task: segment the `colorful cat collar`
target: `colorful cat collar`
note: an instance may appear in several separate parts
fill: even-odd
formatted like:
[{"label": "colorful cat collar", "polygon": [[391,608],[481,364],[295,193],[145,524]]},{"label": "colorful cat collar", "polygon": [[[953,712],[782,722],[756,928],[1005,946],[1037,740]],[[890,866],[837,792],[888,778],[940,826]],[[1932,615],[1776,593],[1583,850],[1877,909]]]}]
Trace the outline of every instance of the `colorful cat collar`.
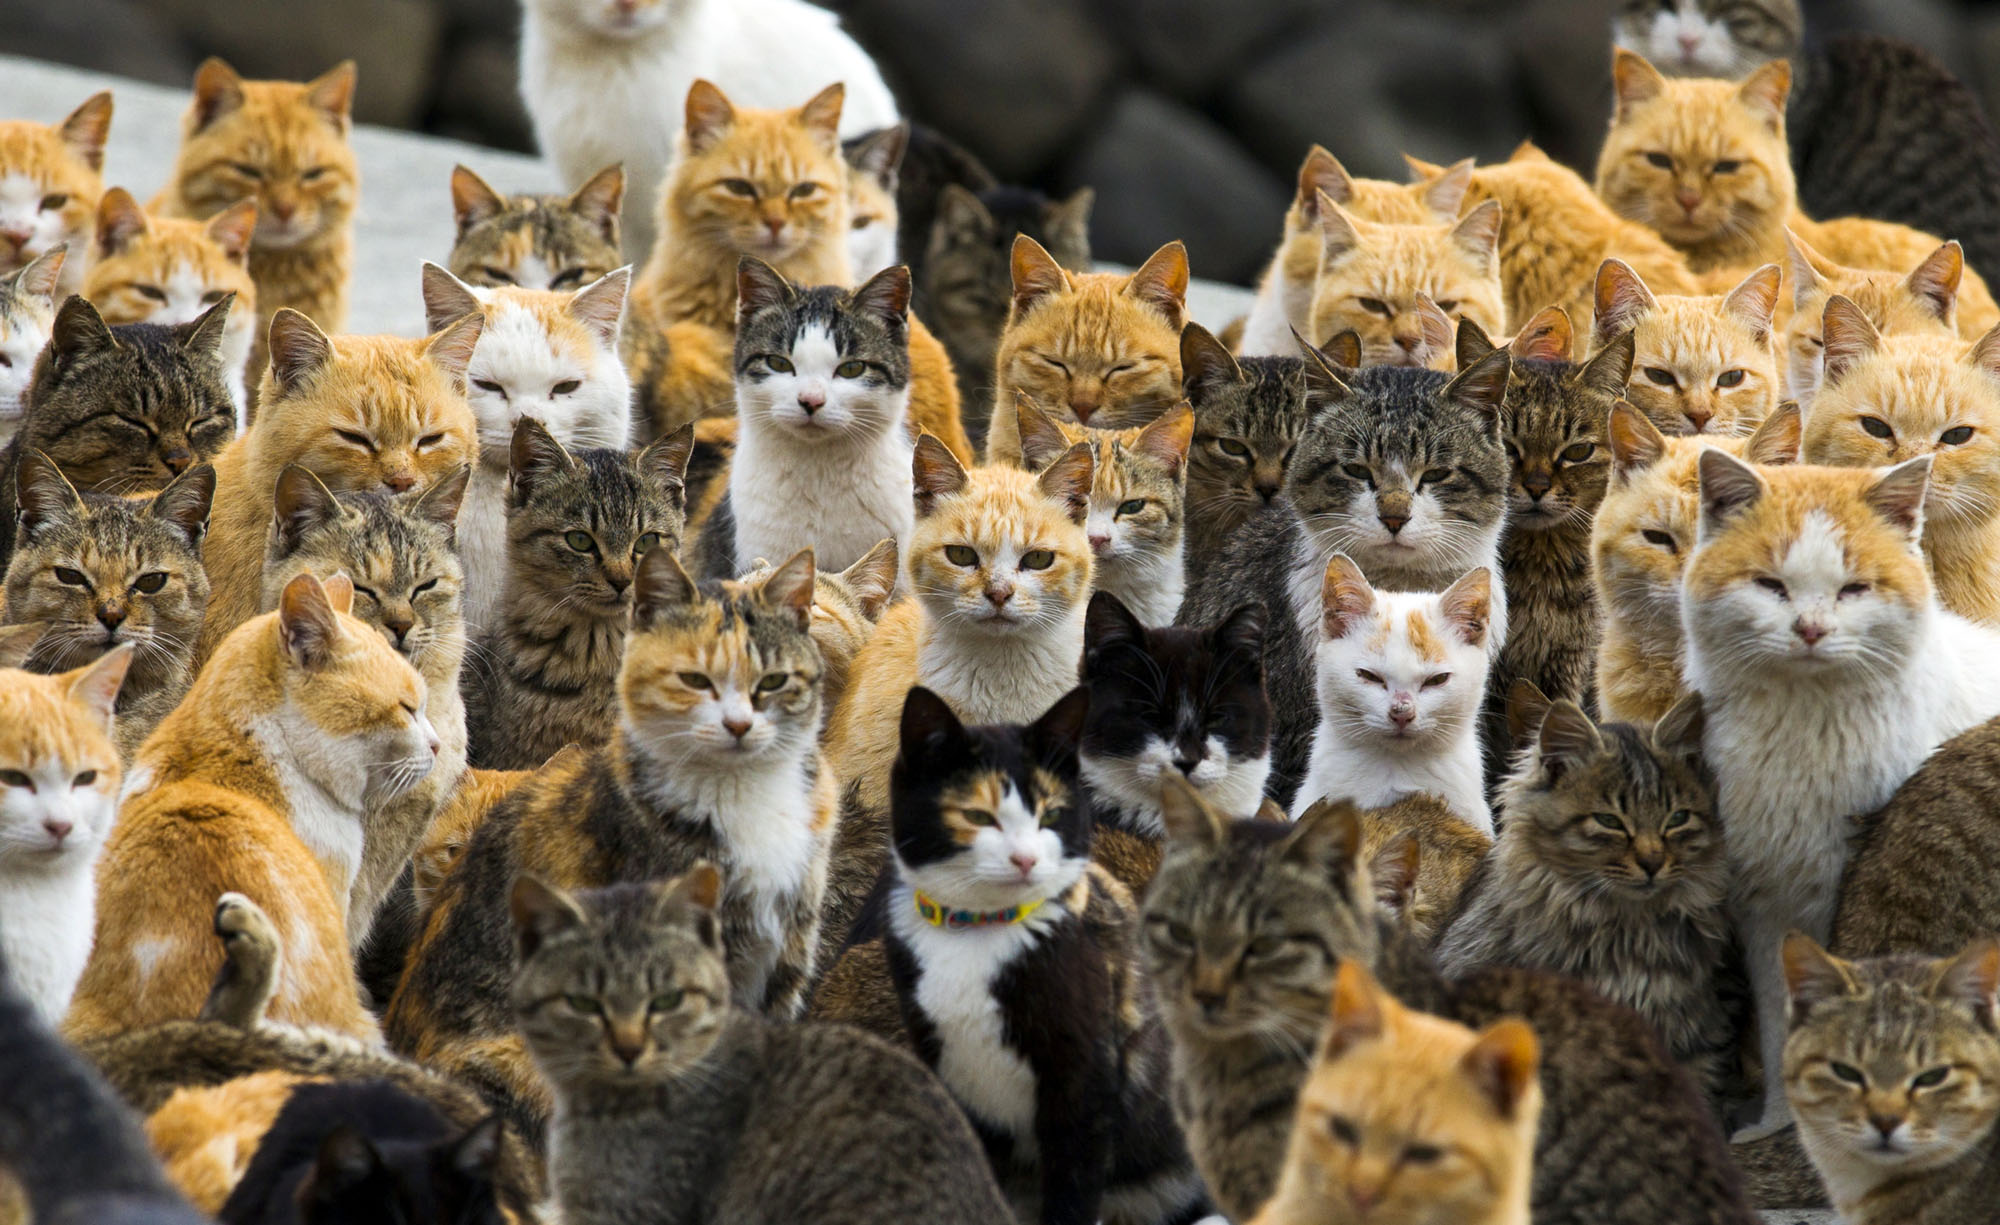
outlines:
[{"label": "colorful cat collar", "polygon": [[1038,900],[996,911],[977,911],[946,908],[921,892],[913,891],[916,912],[928,923],[934,926],[957,930],[1009,925],[1021,922],[1043,905],[1043,901]]}]

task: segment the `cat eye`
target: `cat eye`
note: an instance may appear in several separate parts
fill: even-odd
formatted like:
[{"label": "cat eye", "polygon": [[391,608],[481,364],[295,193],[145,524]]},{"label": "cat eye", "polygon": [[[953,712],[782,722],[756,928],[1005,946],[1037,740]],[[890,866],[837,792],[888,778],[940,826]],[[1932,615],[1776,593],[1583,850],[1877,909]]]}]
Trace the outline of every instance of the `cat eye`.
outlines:
[{"label": "cat eye", "polygon": [[967,823],[976,827],[990,827],[996,825],[996,818],[991,811],[977,809],[961,809],[960,814]]},{"label": "cat eye", "polygon": [[372,452],[374,448],[374,444],[366,435],[353,431],[342,429],[335,429],[334,433],[344,441]]},{"label": "cat eye", "polygon": [[1357,302],[1366,311],[1386,317],[1393,317],[1394,312],[1388,304],[1380,299],[1370,298],[1358,298]]},{"label": "cat eye", "polygon": [[1447,672],[1427,676],[1422,684],[1422,688],[1426,690],[1443,686],[1452,679],[1452,673]]},{"label": "cat eye", "polygon": [[815,182],[804,182],[791,187],[789,194],[790,198],[797,200],[809,198],[821,190],[821,185]]},{"label": "cat eye", "polygon": [[490,393],[505,396],[504,388],[496,382],[485,379],[472,379],[471,383],[477,389]]},{"label": "cat eye", "polygon": [[855,216],[851,222],[851,229],[856,230],[861,230],[873,223],[874,218],[863,216]]},{"label": "cat eye", "polygon": [[354,594],[358,596],[364,597],[372,601],[379,603],[379,597],[376,591],[370,588],[355,584],[353,588]]},{"label": "cat eye", "polygon": [[1745,378],[1745,371],[1738,369],[1729,369],[1717,376],[1715,385],[1719,388],[1733,388],[1742,384]]},{"label": "cat eye", "polygon": [[1666,549],[1672,553],[1678,554],[1677,541],[1670,533],[1653,529],[1642,530],[1642,538],[1649,543]]},{"label": "cat eye", "polygon": [[11,357],[4,354],[0,354],[0,368],[11,368],[13,364]]},{"label": "cat eye", "polygon": [[149,300],[163,303],[167,301],[167,294],[157,286],[147,285],[136,285],[132,287],[142,296]]},{"label": "cat eye", "polygon": [[1049,568],[1055,559],[1054,551],[1044,549],[1026,551],[1020,558],[1020,566],[1028,570],[1039,571]]},{"label": "cat eye", "polygon": [[1353,1122],[1341,1116],[1329,1117],[1328,1125],[1330,1133],[1341,1143],[1351,1147],[1358,1146],[1360,1139],[1359,1130]]},{"label": "cat eye", "polygon": [[1344,464],[1341,471],[1350,479],[1367,483],[1372,489],[1374,484],[1373,471],[1366,466],[1359,464]]},{"label": "cat eye", "polygon": [[1249,458],[1251,453],[1248,447],[1240,441],[1225,438],[1217,440],[1216,445],[1225,455],[1237,458]]},{"label": "cat eye", "polygon": [[760,693],[769,693],[774,692],[785,687],[789,679],[785,674],[773,673],[760,678],[756,686],[756,691]]},{"label": "cat eye", "polygon": [[88,787],[95,784],[98,773],[94,770],[86,770],[76,775],[73,781],[73,787]]},{"label": "cat eye", "polygon": [[1670,388],[1678,386],[1676,377],[1671,371],[1657,367],[1647,367],[1643,371],[1649,381],[1657,385]]},{"label": "cat eye", "polygon": [[1849,1065],[1838,1062],[1829,1062],[1829,1071],[1838,1079],[1859,1086],[1866,1086],[1866,1077],[1861,1071]]},{"label": "cat eye", "polygon": [[515,285],[515,278],[509,270],[490,265],[481,267],[481,271],[487,278],[506,285]]},{"label": "cat eye", "polygon": [[572,268],[562,271],[551,279],[548,286],[552,290],[558,290],[581,284],[585,277],[585,270],[581,268]]},{"label": "cat eye", "polygon": [[658,545],[659,541],[659,534],[655,532],[648,532],[641,535],[635,543],[634,554],[642,556]]},{"label": "cat eye", "polygon": [[565,534],[565,541],[572,550],[578,553],[593,553],[596,549],[596,544],[594,540],[587,532],[579,530],[572,530]]},{"label": "cat eye", "polygon": [[866,371],[866,364],[860,361],[848,361],[840,364],[834,371],[836,377],[847,379],[854,379],[862,377]]},{"label": "cat eye", "polygon": [[1678,810],[1671,814],[1663,827],[1665,831],[1670,832],[1686,826],[1694,819],[1694,814],[1688,810]]},{"label": "cat eye", "polygon": [[7,769],[9,770],[0,770],[0,785],[22,788],[33,790],[32,780],[24,773],[18,770]]},{"label": "cat eye", "polygon": [[1587,442],[1579,442],[1568,447],[1561,452],[1559,458],[1566,463],[1575,464],[1585,462],[1594,454],[1595,444]]},{"label": "cat eye", "polygon": [[143,594],[156,594],[162,590],[166,583],[168,577],[165,572],[150,572],[142,576],[133,583],[134,589]]},{"label": "cat eye", "polygon": [[1140,514],[1145,510],[1147,503],[1142,499],[1132,499],[1121,503],[1117,509],[1116,515],[1121,517]]},{"label": "cat eye", "polygon": [[230,164],[230,168],[239,175],[254,181],[261,180],[263,176],[261,169],[256,166],[240,162]]},{"label": "cat eye", "polygon": [[1245,950],[1248,957],[1259,959],[1269,957],[1279,952],[1283,945],[1283,941],[1274,936],[1259,936],[1250,942]]},{"label": "cat eye", "polygon": [[412,703],[399,701],[398,705],[401,711],[413,719],[418,715],[418,707]]},{"label": "cat eye", "polygon": [[686,993],[683,989],[674,988],[654,997],[649,1003],[650,1010],[654,1012],[670,1012],[679,1008],[685,998]]},{"label": "cat eye", "polygon": [[1365,669],[1356,669],[1356,677],[1366,684],[1386,687],[1384,680],[1378,673]]},{"label": "cat eye", "polygon": [[1624,825],[1616,815],[1602,812],[1590,814],[1590,819],[1598,826],[1611,831],[1621,833],[1625,832]]},{"label": "cat eye", "polygon": [[714,686],[709,677],[705,674],[693,672],[682,672],[677,675],[680,682],[690,688],[700,691],[713,692]]},{"label": "cat eye", "polygon": [[442,442],[445,436],[442,432],[422,436],[417,441],[416,446],[418,450],[424,450],[435,446]]},{"label": "cat eye", "polygon": [[1458,300],[1446,299],[1436,300],[1434,304],[1441,310],[1448,314],[1454,312],[1460,304]]},{"label": "cat eye", "polygon": [[1871,588],[1870,583],[1858,581],[1844,585],[1838,593],[1840,598],[1846,598],[1857,597],[1867,593]]},{"label": "cat eye", "polygon": [[971,547],[960,545],[948,545],[944,550],[947,558],[952,564],[962,567],[972,567],[977,565],[979,560],[977,552]]},{"label": "cat eye", "polygon": [[1969,441],[1973,433],[1972,426],[1958,426],[1943,432],[1939,438],[1940,444],[1954,446],[1961,445]]},{"label": "cat eye", "polygon": [[416,586],[412,591],[412,596],[418,596],[432,590],[437,587],[439,580],[436,578],[431,578]]},{"label": "cat eye", "polygon": [[757,188],[750,181],[740,178],[727,178],[720,181],[720,185],[726,190],[736,195],[749,198],[754,198],[758,195]]},{"label": "cat eye", "polygon": [[1040,825],[1045,828],[1051,827],[1057,824],[1067,815],[1068,809],[1060,805],[1055,805],[1044,809],[1040,814]]},{"label": "cat eye", "polygon": [[1720,174],[1731,174],[1740,169],[1741,165],[1740,161],[1733,159],[1719,160],[1713,164],[1713,173]]},{"label": "cat eye", "polygon": [[86,577],[79,571],[65,567],[56,567],[54,571],[55,577],[62,583],[67,585],[88,587],[90,585]]},{"label": "cat eye", "polygon": [[586,1015],[599,1015],[602,1011],[602,1006],[598,1000],[590,997],[578,995],[565,995],[563,1000],[567,1006],[576,1012]]},{"label": "cat eye", "polygon": [[1154,927],[1164,927],[1168,941],[1176,946],[1185,947],[1191,946],[1193,942],[1193,933],[1186,925],[1174,920],[1154,920]]},{"label": "cat eye", "polygon": [[1649,152],[1643,155],[1648,163],[1656,168],[1672,170],[1673,166],[1672,158],[1661,152]]},{"label": "cat eye", "polygon": [[1887,423],[1878,417],[1870,415],[1864,415],[1859,418],[1859,423],[1865,432],[1874,437],[1881,439],[1893,439],[1894,431]]},{"label": "cat eye", "polygon": [[203,294],[200,301],[205,305],[212,305],[221,301],[225,294],[223,290],[212,290]]},{"label": "cat eye", "polygon": [[775,373],[784,374],[794,373],[794,365],[788,358],[776,354],[763,356],[763,360],[767,368]]},{"label": "cat eye", "polygon": [[1912,1079],[1910,1083],[1912,1088],[1919,1089],[1935,1088],[1945,1081],[1951,1070],[1949,1066],[1940,1066],[1925,1071]]},{"label": "cat eye", "polygon": [[1449,480],[1454,474],[1451,469],[1440,468],[1428,470],[1422,473],[1419,479],[1419,488],[1425,485],[1438,484]]},{"label": "cat eye", "polygon": [[1782,581],[1767,577],[1760,577],[1756,581],[1759,586],[1783,598],[1788,597],[1788,589]]},{"label": "cat eye", "polygon": [[60,209],[66,206],[70,199],[70,195],[63,193],[51,193],[43,197],[39,206],[42,211],[51,211]]},{"label": "cat eye", "polygon": [[308,169],[301,173],[300,178],[302,182],[313,182],[322,178],[329,172],[327,167],[317,166]]},{"label": "cat eye", "polygon": [[558,382],[552,386],[550,394],[554,396],[568,395],[574,393],[581,387],[581,380],[569,379]]},{"label": "cat eye", "polygon": [[1426,1144],[1413,1144],[1403,1149],[1402,1158],[1405,1163],[1415,1165],[1433,1165],[1442,1159],[1443,1153],[1438,1147]]},{"label": "cat eye", "polygon": [[1049,366],[1066,376],[1070,375],[1069,369],[1063,362],[1042,355],[1040,359]]}]

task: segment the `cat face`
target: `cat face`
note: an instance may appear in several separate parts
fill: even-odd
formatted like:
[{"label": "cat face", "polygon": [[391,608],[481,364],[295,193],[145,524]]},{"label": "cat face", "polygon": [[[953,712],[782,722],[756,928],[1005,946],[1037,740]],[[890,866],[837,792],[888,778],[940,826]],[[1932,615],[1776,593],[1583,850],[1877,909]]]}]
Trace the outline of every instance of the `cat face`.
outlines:
[{"label": "cat face", "polygon": [[1420,298],[1435,304],[1450,324],[1469,318],[1491,333],[1506,321],[1497,252],[1501,209],[1495,201],[1481,204],[1460,220],[1436,224],[1385,225],[1361,220],[1328,198],[1319,204],[1322,245],[1321,264],[1310,313],[1310,339],[1321,340],[1351,329],[1360,336],[1365,365],[1426,366],[1438,346],[1430,342]]},{"label": "cat face", "polygon": [[532,0],[537,12],[551,19],[597,34],[614,38],[633,38],[658,29],[689,8],[686,0]]},{"label": "cat face", "polygon": [[117,695],[131,659],[131,648],[119,648],[74,671],[44,677],[12,669],[0,670],[0,723],[8,730],[0,739],[0,871],[10,875],[65,871],[93,860],[114,822],[121,779],[121,761],[109,738]]},{"label": "cat face", "polygon": [[25,401],[38,357],[50,338],[55,314],[54,293],[67,253],[67,248],[38,258],[10,275],[0,276],[0,436],[11,437],[25,408]]},{"label": "cat face", "polygon": [[899,215],[896,196],[898,172],[908,139],[908,125],[895,125],[844,141],[843,154],[849,165],[849,230],[847,245],[852,272],[857,279],[867,279],[897,263],[897,239]]},{"label": "cat face", "polygon": [[677,231],[712,246],[779,263],[806,250],[847,242],[847,167],[841,156],[837,132],[845,90],[836,82],[799,107],[787,110],[738,110],[709,82],[697,79],[689,92],[679,154],[668,177],[664,195]]},{"label": "cat face", "polygon": [[738,270],[738,316],[735,355],[739,417],[751,427],[806,442],[879,437],[902,426],[909,399],[908,269],[899,266],[886,269],[852,292],[828,286],[798,290],[767,264],[746,256]]},{"label": "cat face", "polygon": [[1024,728],[964,727],[942,699],[919,686],[909,692],[901,722],[901,750],[892,772],[890,791],[893,847],[902,881],[949,909],[994,910],[1042,901],[1068,890],[1088,866],[1092,826],[1088,806],[1077,780],[1077,743],[1090,700],[1085,690],[1072,690],[1036,723]]},{"label": "cat face", "polygon": [[[899,557],[894,539],[884,539],[844,571],[836,573],[820,571],[815,578],[810,632],[822,655],[824,703],[831,709],[843,694],[853,660],[872,635],[895,587],[899,571]],[[775,572],[776,565],[766,565],[742,574],[739,581],[758,585]]]},{"label": "cat face", "polygon": [[1956,242],[1947,242],[1905,277],[1889,272],[1841,267],[1826,260],[1786,230],[1793,287],[1793,309],[1779,346],[1785,363],[1786,395],[1809,407],[1823,380],[1824,310],[1834,295],[1846,297],[1881,335],[1956,335],[1956,303],[1964,266],[1962,252]]},{"label": "cat face", "polygon": [[1185,495],[1185,460],[1192,432],[1192,412],[1183,403],[1145,427],[1116,431],[1069,425],[1054,420],[1023,399],[1017,413],[1024,462],[1033,471],[1045,468],[1078,443],[1089,443],[1094,459],[1093,480],[1085,528],[1100,586],[1120,571],[1178,561],[1181,554]]},{"label": "cat face", "polygon": [[1596,338],[1601,347],[1629,328],[1634,335],[1633,373],[1625,395],[1665,433],[1723,434],[1743,433],[1758,424],[1777,402],[1778,382],[1772,323],[1780,281],[1777,265],[1764,265],[1724,296],[1653,296],[1631,268],[1612,258],[1601,265],[1596,282]]},{"label": "cat face", "polygon": [[0,123],[0,273],[14,272],[65,243],[78,256],[65,285],[79,284],[102,183],[100,175],[113,107],[110,92],[99,92],[87,100],[56,127],[22,121]]},{"label": "cat face", "polygon": [[1802,30],[1802,15],[1797,0],[1759,0],[1755,3],[1723,3],[1718,0],[1623,0],[1613,20],[1615,45],[1642,56],[1668,75],[1736,79],[1763,62],[1796,54]]},{"label": "cat face", "polygon": [[471,286],[573,292],[602,279],[624,263],[619,252],[619,212],[626,189],[622,165],[613,165],[598,172],[572,195],[501,195],[463,165],[454,168],[451,183],[457,234],[447,265],[453,276]]},{"label": "cat face", "polygon": [[228,333],[247,341],[255,325],[255,288],[246,265],[256,214],[255,204],[247,201],[217,214],[206,223],[148,217],[126,190],[114,187],[103,194],[98,210],[96,254],[83,289],[109,324],[147,323],[188,324],[229,295],[236,294]]},{"label": "cat face", "polygon": [[1190,324],[1183,330],[1181,355],[1185,393],[1195,414],[1189,457],[1187,506],[1199,517],[1220,516],[1239,523],[1279,494],[1291,457],[1315,405],[1309,398],[1305,364],[1300,358],[1235,357],[1199,324]]},{"label": "cat face", "polygon": [[[1604,436],[1611,405],[1624,393],[1630,374],[1633,349],[1630,332],[1622,334],[1580,367],[1568,362],[1570,332],[1567,316],[1557,308],[1536,317],[1546,328],[1529,327],[1509,346],[1514,357],[1501,413],[1501,435],[1512,469],[1509,497],[1510,523],[1515,531],[1541,531],[1559,526],[1587,524],[1604,496],[1611,460]],[[1459,362],[1470,365],[1491,348],[1469,325],[1460,329]]]},{"label": "cat face", "polygon": [[1797,195],[1783,123],[1791,70],[1784,60],[1763,65],[1740,84],[1725,80],[1669,80],[1641,57],[1623,49],[1613,52],[1617,106],[1600,155],[1596,183],[1598,193],[1617,214],[1651,227],[1674,245],[1686,248],[1726,238],[1771,233],[1787,219]]},{"label": "cat face", "polygon": [[428,1142],[393,1140],[378,1145],[350,1126],[342,1125],[327,1133],[296,1193],[300,1225],[350,1225],[379,1220],[448,1221],[472,1225],[501,1225],[506,1220],[495,1199],[494,1175],[500,1152],[502,1125],[496,1115],[460,1136]]},{"label": "cat face", "polygon": [[572,896],[525,875],[517,878],[511,900],[518,952],[511,996],[517,1022],[530,1054],[560,1095],[591,1085],[628,1085],[667,1080],[685,1072],[708,1054],[728,1018],[729,992],[717,907],[721,897],[721,878],[713,866],[704,862],[676,880],[581,891]]},{"label": "cat face", "polygon": [[1048,412],[1077,422],[1112,428],[1147,421],[1179,399],[1179,339],[1188,275],[1185,249],[1170,242],[1130,276],[1068,272],[1040,245],[1024,235],[1016,239],[1012,256],[1013,305],[998,353],[998,377],[1004,388],[1027,394]]},{"label": "cat face", "polygon": [[291,249],[323,240],[347,228],[359,195],[359,168],[348,141],[356,67],[349,60],[309,83],[245,80],[219,58],[209,58],[196,71],[193,101],[183,121],[183,140],[175,170],[175,190],[194,215],[207,218],[245,200],[257,203],[253,245],[266,249]]},{"label": "cat face", "polygon": [[941,189],[923,267],[926,292],[936,316],[939,334],[981,353],[996,349],[1012,300],[1012,250],[1017,235],[1025,235],[1044,248],[1058,265],[1075,273],[1091,269],[1088,221],[1095,194],[1087,187],[1058,202],[1031,189],[1003,186],[976,193],[954,183]]},{"label": "cat face", "polygon": [[1469,572],[1441,594],[1375,592],[1353,561],[1337,553],[1327,567],[1322,600],[1324,614],[1317,656],[1318,691],[1323,719],[1346,739],[1418,753],[1457,737],[1477,714],[1483,698],[1488,665],[1487,622],[1491,607],[1491,573],[1483,568]]}]

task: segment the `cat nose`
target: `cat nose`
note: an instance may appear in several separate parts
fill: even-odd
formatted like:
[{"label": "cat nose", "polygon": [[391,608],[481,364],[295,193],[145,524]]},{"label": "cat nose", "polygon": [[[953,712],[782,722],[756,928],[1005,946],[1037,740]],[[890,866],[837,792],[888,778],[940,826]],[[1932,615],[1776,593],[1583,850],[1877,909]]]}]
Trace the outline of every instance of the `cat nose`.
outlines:
[{"label": "cat nose", "polygon": [[723,720],[723,726],[736,740],[740,741],[748,734],[752,727],[752,722],[747,719],[726,716]]},{"label": "cat nose", "polygon": [[1033,853],[1017,852],[1010,855],[1010,860],[1019,870],[1024,879],[1028,878],[1039,861]]},{"label": "cat nose", "polygon": [[1885,1140],[1893,1135],[1904,1121],[1901,1117],[1870,1113],[1869,1122]]},{"label": "cat nose", "polygon": [[1699,192],[1686,188],[1680,188],[1675,191],[1675,199],[1685,211],[1692,213],[1699,204],[1702,198]]},{"label": "cat nose", "polygon": [[1398,695],[1388,708],[1388,716],[1398,729],[1406,728],[1414,721],[1415,715],[1414,701],[1407,695]]},{"label": "cat nose", "polygon": [[1111,536],[1107,533],[1089,533],[1087,538],[1094,554],[1101,556],[1109,551]]},{"label": "cat nose", "polygon": [[617,1028],[612,1028],[608,1040],[613,1053],[630,1069],[645,1052],[646,1038],[643,1028],[630,1032],[624,1032]]},{"label": "cat nose", "polygon": [[1378,513],[1378,519],[1385,528],[1392,536],[1397,534],[1409,522],[1409,514],[1400,512],[1381,509]]},{"label": "cat nose", "polygon": [[1397,333],[1394,337],[1395,343],[1407,353],[1413,354],[1422,347],[1424,338],[1420,331],[1412,333]]},{"label": "cat nose", "polygon": [[1691,58],[1700,44],[1702,35],[1698,34],[1684,34],[1678,36],[1677,40],[1685,56]]},{"label": "cat nose", "polygon": [[1254,483],[1253,488],[1263,501],[1268,503],[1275,498],[1281,487],[1280,482],[1260,480]]},{"label": "cat nose", "polygon": [[415,475],[408,473],[398,472],[389,474],[383,478],[383,484],[394,493],[402,493],[407,491],[415,485]]},{"label": "cat nose", "polygon": [[995,583],[987,586],[984,590],[985,597],[996,609],[1004,607],[1010,600],[1015,591],[1010,584],[1000,583]]},{"label": "cat nose", "polygon": [[810,415],[825,405],[826,399],[826,393],[823,389],[810,388],[799,391],[797,395],[797,403]]},{"label": "cat nose", "polygon": [[297,211],[297,202],[289,199],[277,199],[270,203],[270,211],[277,221],[284,223],[289,222]]},{"label": "cat nose", "polygon": [[405,639],[415,623],[411,616],[401,614],[391,615],[384,614],[382,626],[393,635],[395,645],[400,649],[404,644]]},{"label": "cat nose", "polygon": [[190,451],[178,447],[164,453],[161,460],[171,472],[178,475],[187,470],[194,463],[194,457]]},{"label": "cat nose", "polygon": [[1552,479],[1549,474],[1536,471],[1528,471],[1523,473],[1521,480],[1524,490],[1532,500],[1539,501],[1548,493],[1552,485]]},{"label": "cat nose", "polygon": [[54,839],[58,848],[73,829],[73,823],[66,821],[51,819],[44,822],[43,827]]},{"label": "cat nose", "polygon": [[18,248],[24,246],[32,236],[33,232],[31,228],[15,225],[9,226],[0,226],[0,237]]},{"label": "cat nose", "polygon": [[605,581],[612,589],[615,595],[622,596],[631,584],[632,575],[624,570],[613,570],[607,569],[604,574]]},{"label": "cat nose", "polygon": [[1093,391],[1071,391],[1067,401],[1072,413],[1078,422],[1087,422],[1089,417],[1101,406],[1102,398],[1100,394]]},{"label": "cat nose", "polygon": [[1794,634],[1809,647],[1813,647],[1830,633],[1830,627],[1818,621],[1801,617],[1795,620],[1793,628]]},{"label": "cat nose", "polygon": [[1684,410],[1684,415],[1692,426],[1692,433],[1702,433],[1714,416],[1714,412],[1711,408],[1689,407]]},{"label": "cat nose", "polygon": [[1203,755],[1199,753],[1189,756],[1185,750],[1175,756],[1174,762],[1176,769],[1184,776],[1191,776],[1199,767],[1204,759]]},{"label": "cat nose", "polygon": [[127,617],[127,610],[122,607],[113,605],[101,605],[96,612],[97,618],[106,629],[113,630],[117,629]]},{"label": "cat nose", "polygon": [[1650,880],[1656,877],[1665,863],[1664,851],[1655,849],[1641,853],[1636,856],[1636,862]]},{"label": "cat nose", "polygon": [[777,237],[782,231],[786,223],[784,218],[766,217],[764,221],[766,226],[773,238]]},{"label": "cat nose", "polygon": [[1227,1002],[1227,991],[1225,987],[1209,985],[1192,987],[1191,995],[1195,1003],[1201,1008],[1205,1015],[1212,1017],[1220,1011]]}]

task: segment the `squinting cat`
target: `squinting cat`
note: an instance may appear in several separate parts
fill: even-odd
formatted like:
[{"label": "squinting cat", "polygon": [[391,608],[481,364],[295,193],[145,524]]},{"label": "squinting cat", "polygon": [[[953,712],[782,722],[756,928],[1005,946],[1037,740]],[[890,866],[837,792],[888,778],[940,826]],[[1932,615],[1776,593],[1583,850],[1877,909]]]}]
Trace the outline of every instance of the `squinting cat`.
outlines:
[{"label": "squinting cat", "polygon": [[1318,342],[1350,329],[1360,336],[1364,365],[1423,366],[1440,346],[1427,342],[1421,299],[1434,303],[1450,325],[1468,319],[1490,334],[1499,334],[1507,321],[1497,251],[1502,209],[1492,201],[1475,206],[1461,219],[1432,224],[1394,225],[1362,221],[1323,195],[1318,204],[1322,251],[1318,278],[1313,287],[1305,335]]},{"label": "squinting cat", "polygon": [[57,272],[57,297],[81,291],[97,205],[103,189],[101,171],[113,110],[112,93],[104,90],[91,96],[54,127],[26,121],[0,121],[0,274],[13,273],[64,245],[74,255]]},{"label": "squinting cat", "polygon": [[1780,341],[1786,396],[1808,410],[1823,381],[1824,310],[1832,295],[1844,296],[1856,305],[1877,330],[1885,334],[1958,334],[1971,341],[2000,320],[1991,318],[1978,327],[1956,308],[1964,261],[1957,242],[1947,242],[1904,277],[1893,272],[1846,268],[1824,258],[1787,230],[1787,241],[1792,290],[1792,310]]},{"label": "squinting cat", "polygon": [[466,166],[454,166],[450,183],[457,234],[446,265],[454,276],[471,286],[572,292],[596,281],[629,262],[619,255],[619,210],[628,184],[623,166],[615,164],[599,169],[570,194],[500,194]]},{"label": "squinting cat", "polygon": [[1733,435],[1753,430],[1776,405],[1780,386],[1772,323],[1781,281],[1776,264],[1761,266],[1724,295],[1654,295],[1631,268],[1614,257],[1599,267],[1595,288],[1594,343],[1601,348],[1627,329],[1633,333],[1632,377],[1624,395],[1661,430],[1670,433]]},{"label": "squinting cat", "polygon": [[57,282],[67,257],[68,247],[64,244],[0,279],[0,449],[12,440],[26,408],[26,395],[41,351],[48,344],[53,328]]}]

